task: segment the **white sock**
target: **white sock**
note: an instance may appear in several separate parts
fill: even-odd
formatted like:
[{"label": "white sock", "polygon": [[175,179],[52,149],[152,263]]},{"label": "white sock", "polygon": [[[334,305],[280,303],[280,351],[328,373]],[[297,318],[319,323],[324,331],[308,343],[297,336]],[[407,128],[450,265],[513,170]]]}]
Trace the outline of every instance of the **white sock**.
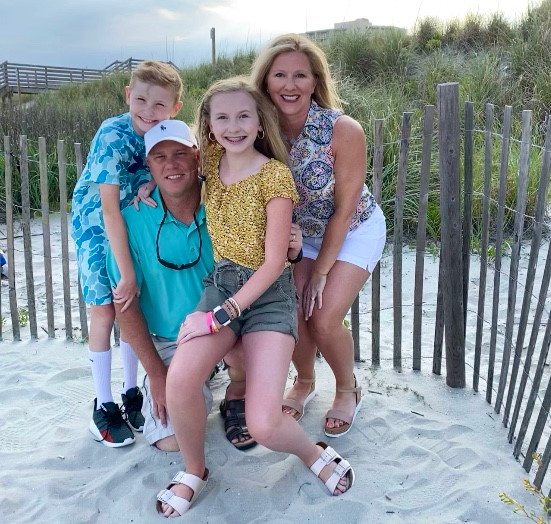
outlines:
[{"label": "white sock", "polygon": [[120,339],[119,343],[120,347],[120,356],[123,367],[124,379],[124,392],[137,386],[138,359],[133,349],[129,343]]},{"label": "white sock", "polygon": [[112,350],[110,349],[106,351],[93,351],[89,350],[88,353],[96,392],[97,402],[97,407],[106,402],[113,402],[113,398],[111,388],[111,370]]}]

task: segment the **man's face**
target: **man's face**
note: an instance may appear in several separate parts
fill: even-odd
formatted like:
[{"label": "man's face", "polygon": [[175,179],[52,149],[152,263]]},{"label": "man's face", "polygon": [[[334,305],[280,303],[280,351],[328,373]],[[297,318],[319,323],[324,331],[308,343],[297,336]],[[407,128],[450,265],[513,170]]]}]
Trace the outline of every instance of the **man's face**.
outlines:
[{"label": "man's face", "polygon": [[165,196],[178,197],[198,188],[198,178],[199,152],[197,148],[184,145],[174,141],[165,140],[154,146],[147,157],[147,162],[151,172],[152,177],[158,186],[161,192]]}]

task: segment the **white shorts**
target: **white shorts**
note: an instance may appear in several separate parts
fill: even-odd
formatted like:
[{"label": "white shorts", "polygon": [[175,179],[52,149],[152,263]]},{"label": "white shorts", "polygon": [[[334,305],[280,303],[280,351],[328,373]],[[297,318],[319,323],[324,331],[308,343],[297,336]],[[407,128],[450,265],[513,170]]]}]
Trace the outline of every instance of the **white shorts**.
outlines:
[{"label": "white shorts", "polygon": [[[370,217],[354,230],[348,233],[345,239],[336,260],[348,262],[362,268],[368,270],[371,274],[381,258],[386,240],[386,224],[384,214],[378,205]],[[315,260],[319,253],[323,239],[323,237],[303,237],[303,256]]]},{"label": "white shorts", "polygon": [[[144,378],[143,389],[144,401],[142,407],[142,413],[145,419],[143,434],[149,444],[153,445],[158,441],[164,438],[174,435],[175,432],[167,415],[167,426],[163,427],[160,420],[153,415],[153,402],[147,374]],[[175,341],[168,341],[160,337],[152,336],[152,340],[164,364],[168,367],[177,348]],[[213,402],[213,396],[207,381],[203,386],[203,393],[205,400],[206,414],[210,413]]]}]

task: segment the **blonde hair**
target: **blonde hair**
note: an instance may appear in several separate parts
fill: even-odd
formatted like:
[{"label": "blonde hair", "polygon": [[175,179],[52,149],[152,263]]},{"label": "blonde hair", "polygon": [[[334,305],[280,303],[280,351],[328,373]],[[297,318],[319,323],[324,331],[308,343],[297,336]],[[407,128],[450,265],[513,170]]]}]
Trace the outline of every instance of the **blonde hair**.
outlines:
[{"label": "blonde hair", "polygon": [[322,107],[343,111],[342,101],[338,95],[334,81],[331,76],[329,65],[324,51],[313,42],[304,36],[293,33],[288,33],[275,38],[259,54],[252,65],[251,78],[252,82],[265,97],[269,98],[267,91],[267,77],[275,59],[281,54],[296,51],[303,53],[307,58],[316,81],[316,86],[312,98]]},{"label": "blonde hair", "polygon": [[288,153],[281,135],[276,110],[272,103],[265,98],[252,84],[246,76],[238,76],[227,79],[220,80],[211,85],[204,95],[197,111],[196,120],[197,137],[199,142],[200,151],[206,152],[209,139],[211,108],[211,100],[215,95],[228,93],[245,92],[249,94],[255,102],[257,112],[264,137],[255,139],[254,147],[268,158],[274,158],[286,164],[288,163]]},{"label": "blonde hair", "polygon": [[180,76],[177,70],[167,63],[156,61],[144,61],[139,64],[132,74],[129,86],[131,90],[135,85],[136,81],[138,81],[161,87],[167,88],[173,91],[176,103],[181,100],[183,88],[183,84]]}]

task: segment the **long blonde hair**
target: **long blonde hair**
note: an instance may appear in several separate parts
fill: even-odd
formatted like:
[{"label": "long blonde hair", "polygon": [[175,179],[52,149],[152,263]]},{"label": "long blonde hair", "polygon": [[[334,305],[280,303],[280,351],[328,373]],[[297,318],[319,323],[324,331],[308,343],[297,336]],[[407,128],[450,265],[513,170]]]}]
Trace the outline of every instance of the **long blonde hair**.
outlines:
[{"label": "long blonde hair", "polygon": [[337,93],[335,83],[332,78],[326,56],[322,49],[309,39],[301,35],[293,33],[288,33],[275,38],[258,55],[252,65],[251,78],[252,82],[265,98],[269,99],[266,80],[273,63],[280,54],[296,51],[303,53],[308,59],[313,74],[316,79],[316,86],[312,98],[322,107],[343,111],[342,102]]},{"label": "long blonde hair", "polygon": [[200,150],[206,153],[209,140],[211,108],[211,101],[214,95],[227,93],[246,92],[251,96],[255,102],[260,124],[264,133],[262,138],[258,137],[255,141],[254,145],[257,150],[269,158],[274,158],[288,165],[288,153],[282,138],[279,126],[277,113],[272,103],[265,99],[254,86],[246,76],[237,76],[231,78],[220,80],[211,85],[204,95],[197,111],[196,120],[196,127]]}]

